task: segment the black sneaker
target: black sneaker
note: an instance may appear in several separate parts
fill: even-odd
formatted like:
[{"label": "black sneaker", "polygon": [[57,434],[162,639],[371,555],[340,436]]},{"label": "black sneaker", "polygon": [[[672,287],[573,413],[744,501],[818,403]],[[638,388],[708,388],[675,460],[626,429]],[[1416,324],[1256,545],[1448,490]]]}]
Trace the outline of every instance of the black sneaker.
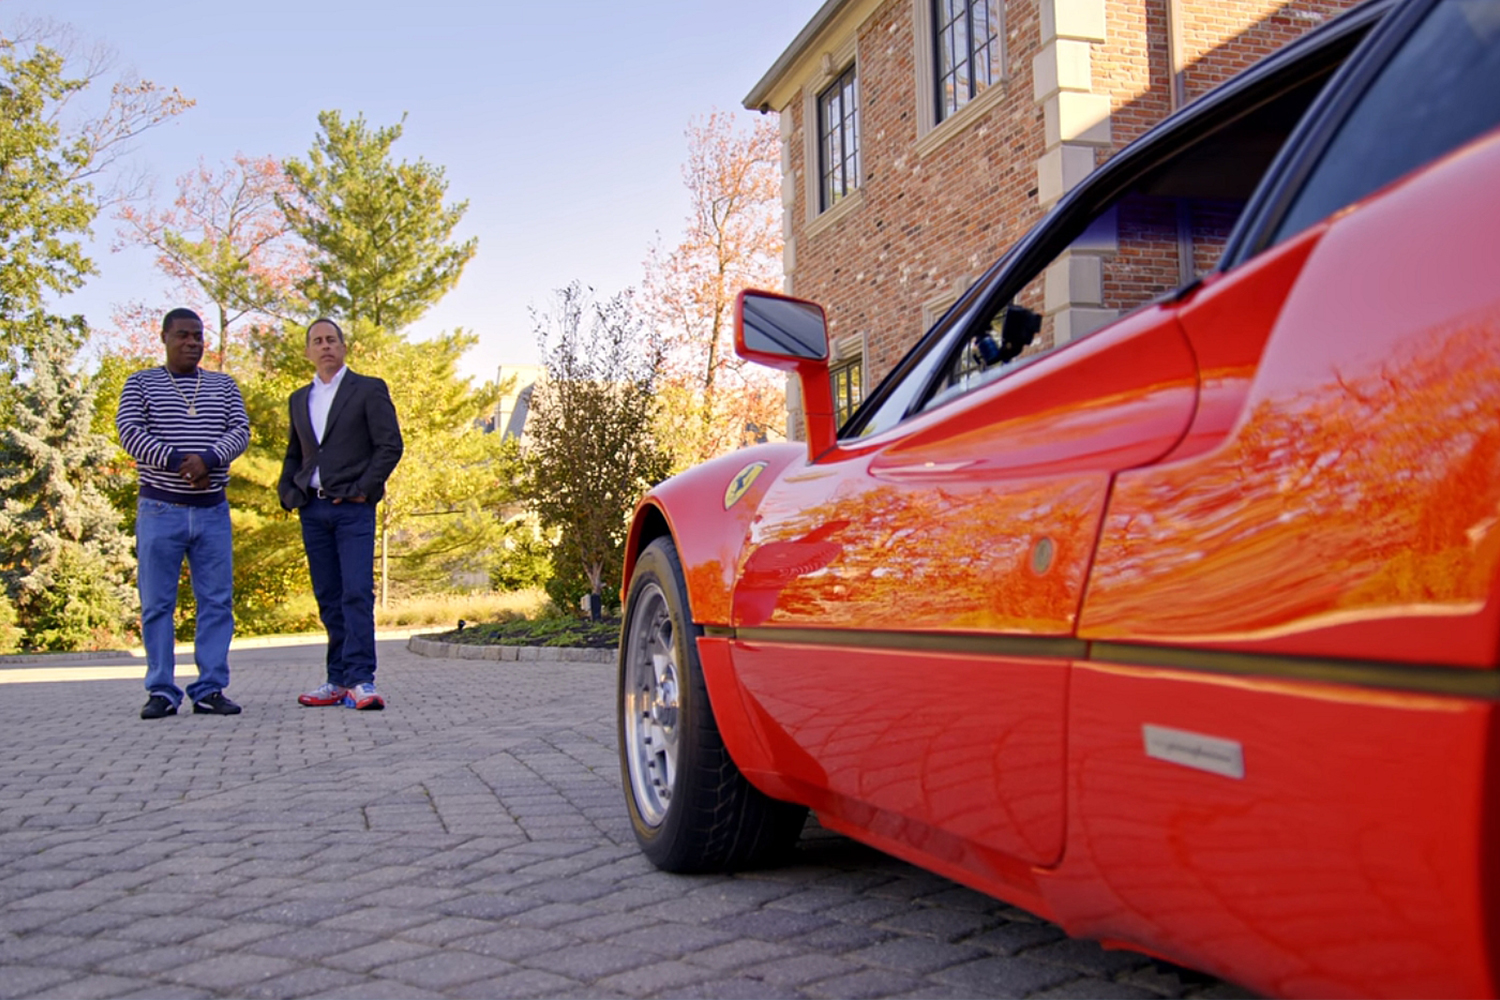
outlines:
[{"label": "black sneaker", "polygon": [[229,699],[220,690],[194,701],[193,706],[193,714],[233,715],[240,714],[242,710],[240,706]]},{"label": "black sneaker", "polygon": [[167,697],[163,695],[151,695],[146,703],[140,711],[140,718],[146,720],[153,720],[177,714],[177,706]]}]

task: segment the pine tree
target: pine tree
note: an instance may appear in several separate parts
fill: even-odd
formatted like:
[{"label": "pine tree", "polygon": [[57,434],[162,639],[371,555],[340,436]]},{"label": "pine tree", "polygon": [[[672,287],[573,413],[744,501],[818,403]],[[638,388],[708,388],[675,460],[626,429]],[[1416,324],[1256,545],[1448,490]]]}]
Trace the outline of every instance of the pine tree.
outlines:
[{"label": "pine tree", "polygon": [[[90,428],[95,415],[92,385],[76,368],[86,326],[82,316],[58,317],[49,310],[51,300],[81,287],[93,268],[80,243],[105,198],[94,185],[129,139],[187,108],[191,102],[142,80],[116,84],[102,113],[81,116],[69,103],[86,91],[103,67],[95,64],[78,77],[67,77],[64,57],[35,38],[0,37],[0,582],[29,647],[69,650],[114,641],[133,617],[132,546],[105,492],[116,456],[112,441]],[[0,643],[5,641],[4,609],[0,606]]]},{"label": "pine tree", "polygon": [[[406,455],[389,482],[378,512],[379,595],[383,606],[390,591],[442,589],[455,568],[482,564],[485,550],[500,545],[501,506],[514,497],[514,461],[507,456],[499,436],[482,434],[474,425],[493,408],[500,386],[473,386],[456,372],[459,359],[478,339],[459,329],[418,344],[406,340],[403,331],[454,287],[477,248],[477,240],[455,241],[451,237],[468,203],[442,204],[448,188],[443,169],[423,161],[394,163],[390,152],[403,127],[369,128],[361,115],[346,122],[339,111],[325,111],[318,116],[320,130],[306,159],[284,164],[290,187],[275,198],[295,236],[305,243],[309,271],[298,286],[313,313],[334,317],[346,334],[351,369],[386,379],[401,423]],[[294,546],[276,507],[274,486],[287,440],[287,393],[313,376],[303,356],[303,329],[290,326],[284,331],[253,331],[249,348],[257,363],[241,382],[253,424],[267,428],[237,465],[230,495],[247,530],[237,536],[237,613],[253,627],[274,621],[306,581],[300,544]]]},{"label": "pine tree", "polygon": [[131,585],[132,545],[106,492],[111,477],[122,473],[111,467],[116,454],[112,440],[90,428],[94,410],[94,384],[77,370],[73,334],[62,322],[41,325],[33,344],[20,350],[26,373],[11,391],[12,412],[0,435],[0,579],[16,611],[28,648],[61,650],[98,647],[118,640],[134,617],[135,597]]},{"label": "pine tree", "polygon": [[301,291],[320,313],[338,317],[345,329],[358,320],[385,334],[395,334],[417,319],[454,286],[477,249],[477,238],[454,244],[452,234],[467,208],[467,201],[443,206],[447,185],[443,170],[424,161],[392,163],[390,149],[403,132],[401,124],[370,131],[361,115],[346,123],[337,110],[319,114],[320,133],[306,161],[288,160],[284,167],[296,193],[276,198],[293,230],[308,244],[312,272],[300,285]]},{"label": "pine tree", "polygon": [[486,432],[475,419],[493,410],[503,387],[492,383],[476,389],[457,372],[458,360],[478,341],[475,335],[458,329],[417,344],[400,340],[361,354],[361,369],[386,379],[400,418],[405,447],[402,461],[389,481],[379,511],[379,594],[384,607],[392,586],[409,591],[441,590],[458,570],[482,568],[489,554],[501,547],[503,531],[502,509],[518,498],[520,474],[514,448],[506,445],[501,434]]}]

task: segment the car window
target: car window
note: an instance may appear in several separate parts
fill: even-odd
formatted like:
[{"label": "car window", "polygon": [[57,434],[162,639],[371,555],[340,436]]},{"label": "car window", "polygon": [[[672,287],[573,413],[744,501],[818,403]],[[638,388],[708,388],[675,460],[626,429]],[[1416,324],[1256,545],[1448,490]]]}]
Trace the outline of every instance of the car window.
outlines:
[{"label": "car window", "polygon": [[932,369],[942,358],[938,347],[950,339],[955,329],[962,325],[978,294],[978,288],[971,288],[963,299],[953,305],[907,354],[847,422],[839,428],[838,436],[841,440],[875,435],[896,426],[911,411],[914,401],[929,380]]},{"label": "car window", "polygon": [[[953,350],[925,406],[934,407],[1016,369],[1194,281],[1213,268],[1247,199],[1239,194],[1216,198],[1181,197],[1172,193],[1171,182],[1159,175],[1130,190],[1092,218],[1086,231],[1028,281],[1013,298],[972,325]],[[1201,189],[1234,188],[1216,169],[1207,177],[1178,169],[1173,179]],[[1152,189],[1165,183],[1164,194]]]},{"label": "car window", "polygon": [[1249,112],[1152,163],[1088,216],[1070,224],[1079,234],[1019,280],[1016,293],[979,314],[952,346],[923,406],[929,409],[983,385],[1192,283],[1217,266],[1240,214],[1278,151],[1335,68],[1328,65]]},{"label": "car window", "polygon": [[1439,0],[1369,86],[1334,136],[1275,232],[1277,242],[1500,124],[1500,0]]},{"label": "car window", "polygon": [[[1094,213],[1058,221],[1053,234],[1059,249],[1041,264],[1009,275],[1010,287],[1021,286],[994,306],[979,298],[964,316],[958,307],[946,322],[954,328],[938,342],[935,356],[913,366],[903,383],[881,400],[881,408],[851,429],[862,436],[888,429],[913,410],[930,409],[1016,369],[1190,283],[1214,268],[1260,172],[1279,146],[1251,155],[1246,146],[1266,146],[1262,136],[1252,144],[1245,141],[1278,115],[1268,108],[1242,122],[1239,129],[1216,136],[1217,153],[1202,145],[1152,169]],[[1290,126],[1276,125],[1276,134],[1283,139]],[[1304,106],[1311,96],[1288,97]]]}]

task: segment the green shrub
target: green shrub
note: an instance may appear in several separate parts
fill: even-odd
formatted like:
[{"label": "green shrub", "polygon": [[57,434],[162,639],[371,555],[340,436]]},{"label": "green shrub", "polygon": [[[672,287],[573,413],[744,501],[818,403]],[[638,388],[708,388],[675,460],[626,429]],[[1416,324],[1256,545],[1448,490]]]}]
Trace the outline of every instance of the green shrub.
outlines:
[{"label": "green shrub", "polygon": [[19,606],[14,609],[24,630],[24,646],[36,650],[69,651],[106,648],[125,644],[135,611],[127,603],[128,591],[112,582],[111,576],[98,556],[80,549],[68,549],[63,552],[51,569],[48,585],[23,595]]},{"label": "green shrub", "polygon": [[11,654],[21,649],[24,632],[18,625],[18,618],[16,610],[12,603],[4,594],[0,592],[0,655]]},{"label": "green shrub", "polygon": [[518,591],[544,588],[553,577],[552,545],[538,530],[529,519],[519,518],[506,523],[501,530],[500,545],[490,564],[491,587],[497,591]]}]

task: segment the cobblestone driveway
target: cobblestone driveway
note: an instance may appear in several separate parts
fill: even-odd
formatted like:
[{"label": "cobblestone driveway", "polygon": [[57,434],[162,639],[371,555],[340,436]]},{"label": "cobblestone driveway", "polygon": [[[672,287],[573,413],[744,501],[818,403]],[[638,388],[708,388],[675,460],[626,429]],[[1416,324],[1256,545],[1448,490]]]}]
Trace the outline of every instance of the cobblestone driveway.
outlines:
[{"label": "cobblestone driveway", "polygon": [[0,668],[0,999],[14,997],[1010,997],[1242,997],[1238,989],[1133,955],[1066,939],[1054,925],[813,827],[793,867],[732,877],[680,877],[657,872],[639,855],[624,816],[614,746],[612,665],[567,662],[493,663],[420,657],[393,640],[382,642],[380,682],[391,708],[381,714],[297,707],[294,695],[322,678],[318,645],[236,647],[231,693],[246,709],[236,718],[191,715],[141,722],[140,662],[122,664],[131,678],[58,680],[61,669]]}]

